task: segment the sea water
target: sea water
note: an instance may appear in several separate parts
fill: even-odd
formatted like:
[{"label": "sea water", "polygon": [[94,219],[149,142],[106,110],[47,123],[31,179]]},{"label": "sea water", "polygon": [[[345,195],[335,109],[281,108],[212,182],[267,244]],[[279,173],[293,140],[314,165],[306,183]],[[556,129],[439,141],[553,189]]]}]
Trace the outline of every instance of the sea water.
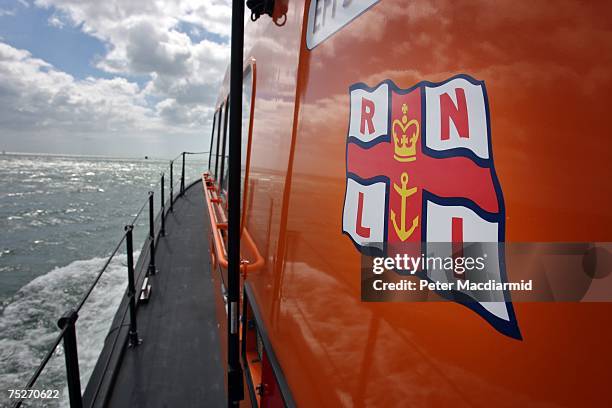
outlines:
[{"label": "sea water", "polygon": [[[160,209],[159,180],[161,172],[166,172],[166,198],[169,193],[169,169],[167,160],[120,159],[116,158],[5,154],[0,156],[0,406],[9,406],[9,390],[23,388],[49,349],[58,333],[57,319],[77,304],[122,236],[124,226],[130,223],[147,198],[148,191],[155,191],[155,212]],[[117,308],[125,291],[127,280],[125,249],[121,247],[118,255],[114,258],[79,315],[77,330],[81,383],[84,390]],[[33,388],[40,390],[59,390],[60,398],[56,400],[28,400],[23,406],[65,406],[67,402],[63,349],[61,345]],[[135,249],[142,247],[148,230],[148,206],[135,224]],[[187,162],[186,179],[191,182],[205,168],[205,161],[201,159]],[[178,161],[174,167],[174,187],[177,192],[180,165]]]}]

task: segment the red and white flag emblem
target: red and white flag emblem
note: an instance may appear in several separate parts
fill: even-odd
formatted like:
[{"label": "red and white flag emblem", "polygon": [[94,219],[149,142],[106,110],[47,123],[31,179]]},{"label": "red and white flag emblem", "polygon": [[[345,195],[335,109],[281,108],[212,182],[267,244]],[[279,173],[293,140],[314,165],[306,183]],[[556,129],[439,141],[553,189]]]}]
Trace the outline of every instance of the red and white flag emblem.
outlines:
[{"label": "red and white flag emblem", "polygon": [[[505,231],[504,205],[502,191],[494,169],[491,144],[487,93],[483,82],[463,74],[440,83],[422,82],[409,89],[400,89],[392,81],[385,81],[373,88],[360,83],[350,87],[350,114],[346,156],[347,180],[343,216],[343,232],[347,234],[361,253],[369,255],[393,256],[409,244],[421,243],[425,251],[430,243],[448,243],[449,255],[468,242],[491,243],[495,246],[486,272],[490,278],[502,282],[506,280],[503,253],[499,243],[504,241]],[[500,331],[512,337],[521,338],[509,294],[504,292],[485,301],[460,302],[475,310]],[[429,280],[445,280],[440,271],[431,268],[421,272]],[[457,299],[472,299],[469,292],[457,293]],[[436,245],[438,251],[445,246]]]}]

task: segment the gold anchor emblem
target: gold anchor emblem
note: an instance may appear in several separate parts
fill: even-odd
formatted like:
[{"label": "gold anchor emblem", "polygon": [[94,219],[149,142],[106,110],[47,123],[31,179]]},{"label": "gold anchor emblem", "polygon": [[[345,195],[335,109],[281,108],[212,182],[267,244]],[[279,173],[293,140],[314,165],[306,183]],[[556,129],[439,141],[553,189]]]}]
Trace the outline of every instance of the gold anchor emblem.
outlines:
[{"label": "gold anchor emblem", "polygon": [[401,175],[401,187],[394,183],[394,188],[398,194],[402,197],[401,208],[401,230],[397,225],[395,212],[391,209],[391,218],[396,232],[401,241],[405,241],[409,237],[410,237],[418,225],[419,220],[418,216],[414,217],[410,229],[406,230],[406,202],[407,198],[413,195],[417,191],[417,187],[407,188],[408,180],[408,174],[404,171]]}]

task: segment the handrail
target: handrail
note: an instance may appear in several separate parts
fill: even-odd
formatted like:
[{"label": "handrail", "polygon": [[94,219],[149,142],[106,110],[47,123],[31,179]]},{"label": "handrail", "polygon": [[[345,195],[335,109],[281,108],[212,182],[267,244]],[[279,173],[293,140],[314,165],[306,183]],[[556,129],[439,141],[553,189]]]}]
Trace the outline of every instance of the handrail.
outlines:
[{"label": "handrail", "polygon": [[[207,205],[212,231],[213,243],[215,259],[223,269],[228,267],[228,259],[225,241],[221,232],[227,230],[227,222],[222,207],[221,200],[216,194],[217,189],[213,180],[208,173],[204,173],[202,177],[204,188],[204,193]],[[254,261],[246,259],[241,259],[241,272],[244,278],[251,272],[255,272],[263,268],[265,262],[247,229],[243,228],[241,237],[248,251],[255,257]]]},{"label": "handrail", "polygon": [[[185,173],[186,155],[198,155],[209,154],[209,162],[210,160],[210,151],[194,152],[186,151],[182,152],[171,160],[170,161],[170,190],[171,196],[175,185],[173,182],[173,170],[174,162],[180,157],[182,157],[181,170],[181,176],[179,180],[180,184],[180,195],[183,195],[185,190]],[[172,200],[170,203],[170,211],[173,211]]]},{"label": "handrail", "polygon": [[149,198],[145,199],[140,208],[130,223],[130,225],[135,225],[137,221],[140,217],[143,211],[148,204],[149,202]]},{"label": "handrail", "polygon": [[78,313],[87,300],[90,295],[100,279],[102,275],[120,248],[126,237],[124,233],[120,240],[103,266],[90,286],[88,290],[82,298],[75,310]]},{"label": "handrail", "polygon": [[196,152],[192,152],[186,151],[180,153],[172,159],[170,160],[171,162],[175,161],[184,154],[187,155],[194,155],[209,154],[210,152],[211,151]]},{"label": "handrail", "polygon": [[[55,352],[61,341],[65,339],[66,334],[70,328],[75,326],[76,321],[75,317],[75,321],[64,324],[61,326],[61,330],[54,342],[41,362],[30,380],[23,389],[30,390],[34,385],[36,381],[48,363]],[[76,308],[71,311],[76,317],[83,306],[93,291],[98,282],[110,263],[117,253],[120,247],[125,240],[126,234],[124,233],[115,248],[107,259],[94,280],[79,302]],[[18,408],[22,405],[24,397],[20,397],[13,405],[13,408]],[[58,325],[63,321],[59,318]],[[71,406],[73,405],[71,401]]]},{"label": "handrail", "polygon": [[[149,224],[150,229],[147,238],[150,242],[149,267],[149,274],[154,268],[155,237],[154,222],[153,194],[151,190],[148,196],[132,220],[127,226],[120,239],[92,282],[79,301],[76,308],[70,310],[57,321],[60,331],[54,341],[23,390],[29,390],[34,386],[40,375],[51,359],[63,339],[64,345],[68,387],[71,408],[82,407],[82,400],[75,330],[78,313],[86,302],[110,264],[123,244],[127,241],[128,265],[128,275],[130,283],[128,289],[128,295],[134,299],[135,293],[133,274],[134,272],[132,256],[133,251],[131,230],[142,214],[147,205],[149,206]],[[170,161],[170,196],[168,200],[170,204],[169,212],[172,210],[172,203],[184,192],[185,180],[185,155],[205,154],[209,152],[182,152],[178,157],[183,156],[181,177],[177,181],[181,188],[181,194],[172,195],[174,186],[172,178],[172,169],[173,163],[176,158]],[[137,339],[135,311],[134,306],[131,314],[134,318],[130,320],[130,324],[133,328],[132,340]],[[162,219],[167,215],[163,191],[161,191],[161,211],[160,215]],[[13,408],[18,408],[22,406],[25,394],[13,403]],[[161,188],[164,189],[164,173],[161,173],[161,179],[150,188],[157,188],[161,181]],[[136,303],[132,301],[132,305]]]}]

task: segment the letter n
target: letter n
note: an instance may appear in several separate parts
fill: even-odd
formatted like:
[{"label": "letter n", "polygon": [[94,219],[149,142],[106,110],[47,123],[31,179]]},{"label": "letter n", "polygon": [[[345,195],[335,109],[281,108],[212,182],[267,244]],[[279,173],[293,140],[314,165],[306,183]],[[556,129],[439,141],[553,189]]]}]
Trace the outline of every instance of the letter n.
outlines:
[{"label": "letter n", "polygon": [[452,121],[458,133],[460,138],[469,138],[469,125],[468,112],[466,98],[464,89],[456,87],[455,92],[456,105],[448,93],[441,94],[439,99],[440,105],[441,135],[441,140],[448,140],[450,137],[450,122]]}]

